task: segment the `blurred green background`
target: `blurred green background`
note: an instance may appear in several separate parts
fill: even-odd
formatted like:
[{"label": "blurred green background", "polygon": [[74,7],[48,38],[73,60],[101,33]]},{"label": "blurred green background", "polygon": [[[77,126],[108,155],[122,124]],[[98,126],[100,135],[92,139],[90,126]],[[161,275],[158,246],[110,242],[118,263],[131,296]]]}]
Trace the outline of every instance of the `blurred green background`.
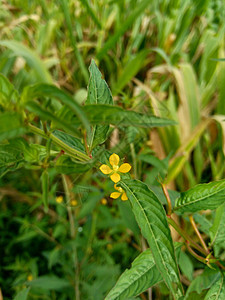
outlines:
[{"label": "blurred green background", "polygon": [[[6,1],[2,0],[0,6],[0,72],[7,77],[20,93],[28,85],[39,82],[52,83],[70,93],[81,104],[85,101],[89,76],[88,70],[92,57],[96,62],[113,94],[115,104],[129,109],[175,120],[178,125],[149,131],[130,127],[125,130],[118,125],[106,143],[106,147],[126,158],[132,165],[133,176],[152,186],[159,192],[157,178],[167,176],[167,185],[182,192],[196,184],[220,179],[224,177],[225,129],[225,62],[221,59],[225,57],[224,38],[224,4],[222,0],[160,0],[156,1],[142,0],[92,0],[30,1],[26,0]],[[13,299],[23,289],[30,286],[28,299],[88,299],[102,300],[121,274],[146,246],[132,214],[128,203],[110,199],[112,185],[96,168],[81,176],[59,176],[53,168],[50,173],[51,187],[49,196],[51,209],[45,214],[41,205],[41,192],[40,171],[27,168],[10,173],[0,179],[0,221],[1,231],[0,254],[1,260],[0,285],[4,299]],[[168,299],[168,292],[165,286],[158,286],[153,291],[154,299]],[[39,137],[26,136],[28,142],[43,143]],[[137,299],[147,299],[147,294],[143,294]],[[70,186],[70,194],[66,193],[66,186]]]}]

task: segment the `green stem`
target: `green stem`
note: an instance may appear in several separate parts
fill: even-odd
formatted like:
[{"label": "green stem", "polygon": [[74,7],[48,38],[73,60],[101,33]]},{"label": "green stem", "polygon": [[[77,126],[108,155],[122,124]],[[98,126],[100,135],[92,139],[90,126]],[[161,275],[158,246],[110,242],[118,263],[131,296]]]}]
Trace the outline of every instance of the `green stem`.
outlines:
[{"label": "green stem", "polygon": [[[67,210],[70,226],[70,232],[71,240],[73,240],[73,257],[74,261],[75,279],[75,284],[74,288],[75,290],[76,300],[80,300],[80,296],[79,285],[80,285],[79,280],[79,263],[77,255],[77,250],[76,246],[74,242],[76,235],[75,225],[74,218],[72,210],[70,206],[67,206]],[[67,180],[65,175],[62,175],[62,179],[65,192],[66,200],[67,203],[71,202],[70,201],[70,193]]]},{"label": "green stem", "polygon": [[166,187],[162,182],[161,184],[163,191],[164,194],[166,198],[168,205],[168,210],[167,214],[169,217],[172,213],[172,205],[170,197],[168,191]]},{"label": "green stem", "polygon": [[200,233],[194,220],[193,216],[189,216],[189,219],[191,223],[193,228],[197,235],[202,245],[206,252],[208,252],[209,255],[209,251]]},{"label": "green stem", "polygon": [[71,156],[82,161],[89,161],[90,159],[91,158],[87,155],[77,150],[72,148],[59,139],[51,133],[49,131],[48,135],[42,130],[30,124],[28,124],[28,127],[30,131],[41,136],[46,139],[51,139],[54,144],[58,146],[67,153]]},{"label": "green stem", "polygon": [[206,250],[204,249],[192,240],[192,239],[185,231],[181,229],[179,225],[169,216],[167,216],[167,220],[170,225],[187,241],[189,242],[190,246],[191,246],[197,250],[201,253],[205,255],[208,255],[208,252],[204,251]]}]

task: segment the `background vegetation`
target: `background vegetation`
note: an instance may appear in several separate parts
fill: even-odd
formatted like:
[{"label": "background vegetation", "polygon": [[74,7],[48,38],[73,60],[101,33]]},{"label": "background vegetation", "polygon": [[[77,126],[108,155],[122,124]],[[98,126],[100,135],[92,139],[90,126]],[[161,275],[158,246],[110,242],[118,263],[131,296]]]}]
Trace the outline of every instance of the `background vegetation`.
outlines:
[{"label": "background vegetation", "polygon": [[[178,125],[152,130],[134,127],[112,126],[110,135],[105,146],[111,153],[115,152],[132,165],[132,176],[148,184],[164,199],[158,181],[166,176],[166,183],[171,190],[185,191],[196,184],[222,179],[224,175],[225,133],[224,119],[225,111],[225,62],[218,60],[224,57],[224,6],[222,0],[182,1],[116,0],[24,1],[1,1],[0,8],[0,73],[7,77],[20,94],[29,85],[36,83],[50,83],[68,92],[81,105],[86,99],[89,76],[88,67],[93,57],[112,92],[115,104],[123,108],[174,120]],[[59,175],[53,167],[50,171],[49,211],[45,214],[42,202],[41,168],[32,166],[32,159],[28,158],[24,169],[19,169],[19,163],[11,169],[0,167],[0,196],[1,254],[0,285],[4,299],[11,299],[27,286],[31,286],[28,299],[76,299],[103,299],[116,282],[119,276],[146,246],[145,240],[141,238],[139,229],[127,203],[109,198],[113,185],[95,168],[82,175]],[[204,266],[185,252],[180,260],[181,279],[186,290],[192,282],[191,291],[196,295],[200,288],[207,290],[211,284],[202,278],[195,282],[196,273],[203,272]],[[208,235],[216,214],[207,212],[195,216],[202,233]],[[168,299],[168,290],[162,283],[153,288],[153,299]],[[225,232],[221,231],[220,241],[213,250],[224,258],[224,236]],[[24,136],[29,143],[46,144],[41,137],[28,134]],[[191,235],[190,222],[187,218],[182,225]],[[147,299],[147,292],[136,299]],[[176,198],[178,192],[171,192],[172,200]],[[10,109],[14,110],[12,102]]]}]

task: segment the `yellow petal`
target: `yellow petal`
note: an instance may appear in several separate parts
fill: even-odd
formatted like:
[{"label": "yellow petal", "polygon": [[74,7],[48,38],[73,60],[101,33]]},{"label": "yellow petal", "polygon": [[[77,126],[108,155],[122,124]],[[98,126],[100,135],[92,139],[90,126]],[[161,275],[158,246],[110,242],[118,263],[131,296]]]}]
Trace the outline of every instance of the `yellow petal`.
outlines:
[{"label": "yellow petal", "polygon": [[124,192],[121,197],[121,200],[125,201],[129,199],[128,198],[125,192]]},{"label": "yellow petal", "polygon": [[113,154],[109,157],[109,161],[112,166],[116,166],[120,163],[119,162],[120,159],[118,155],[114,153],[115,154]]},{"label": "yellow petal", "polygon": [[110,177],[112,181],[116,183],[120,181],[120,175],[117,173],[115,173],[110,176]]},{"label": "yellow petal", "polygon": [[105,164],[104,164],[102,165],[101,165],[100,169],[103,174],[109,174],[113,171],[112,170],[110,167]]},{"label": "yellow petal", "polygon": [[125,163],[120,166],[118,171],[122,173],[126,173],[130,171],[131,167],[131,165],[127,163]]},{"label": "yellow petal", "polygon": [[116,198],[120,197],[121,193],[117,192],[114,192],[110,194],[110,197],[114,199],[118,199]]}]

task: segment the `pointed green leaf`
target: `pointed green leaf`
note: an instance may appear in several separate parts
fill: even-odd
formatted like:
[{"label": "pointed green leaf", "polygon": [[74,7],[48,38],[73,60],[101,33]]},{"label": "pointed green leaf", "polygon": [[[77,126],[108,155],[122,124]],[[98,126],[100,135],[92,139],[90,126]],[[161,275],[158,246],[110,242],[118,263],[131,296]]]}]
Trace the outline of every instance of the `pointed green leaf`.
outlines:
[{"label": "pointed green leaf", "polygon": [[127,269],[120,277],[115,286],[110,292],[104,300],[120,300],[127,299],[133,296],[136,296],[143,292],[152,286],[163,280],[161,275],[156,266],[150,249],[148,249],[142,253],[133,261],[131,269]]},{"label": "pointed green leaf", "polygon": [[215,283],[214,284],[210,289],[206,295],[204,299],[205,300],[224,300],[225,298],[225,283],[224,276],[220,276],[222,277]]},{"label": "pointed green leaf", "polygon": [[182,213],[187,212],[196,212],[201,210],[214,209],[216,208],[225,202],[225,196],[224,198],[225,190],[225,180],[219,180],[221,181],[217,181],[211,182],[207,184],[199,184],[185,192],[181,193],[179,198],[176,201],[174,210],[178,211]]},{"label": "pointed green leaf", "polygon": [[94,105],[96,104],[90,105],[85,105],[83,108],[91,124],[110,124],[124,126],[134,126],[147,128],[152,127],[158,127],[163,126],[174,125],[177,123],[172,120],[161,118],[151,115],[144,114],[133,111],[126,110],[120,107],[116,106],[102,104]]},{"label": "pointed green leaf", "polygon": [[[90,74],[90,78],[88,88],[88,94],[86,104],[106,104],[113,105],[113,101],[111,93],[109,88],[105,80],[103,78],[102,80],[102,75],[95,63],[93,59],[89,68]],[[91,149],[98,145],[102,143],[106,140],[109,127],[108,125],[96,125],[92,127],[92,131],[88,137],[88,142],[90,149]]]},{"label": "pointed green leaf", "polygon": [[130,200],[136,220],[142,231],[143,236],[147,239],[157,267],[161,274],[164,280],[176,299],[182,296],[182,286],[179,277],[178,267],[176,261],[174,249],[170,231],[167,221],[165,210],[156,195],[143,183],[137,180],[125,180],[119,184],[126,192],[129,200]]}]

